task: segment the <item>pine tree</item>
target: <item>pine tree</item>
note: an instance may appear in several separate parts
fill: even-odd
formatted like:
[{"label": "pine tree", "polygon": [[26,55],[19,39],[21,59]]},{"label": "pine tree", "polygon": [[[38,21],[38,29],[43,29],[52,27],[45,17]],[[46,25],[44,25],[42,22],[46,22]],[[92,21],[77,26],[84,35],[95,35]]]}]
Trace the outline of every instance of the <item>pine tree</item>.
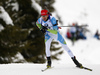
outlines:
[{"label": "pine tree", "polygon": [[[6,24],[6,23],[1,17],[0,20],[0,26],[1,24],[4,28],[5,29],[0,32],[0,63],[15,63],[14,59],[17,59],[16,63],[21,62],[25,62],[22,60],[18,60],[16,56],[16,54],[20,53],[24,58],[27,62],[40,63],[44,63],[45,61],[45,50],[44,37],[40,30],[37,28],[35,24],[38,18],[39,13],[32,7],[32,1],[30,0],[0,0],[0,4],[5,10],[9,15],[12,20],[14,25],[13,26],[11,25]],[[49,12],[53,12],[54,10],[53,6],[51,5],[56,1],[54,0],[44,0],[43,5],[47,5],[47,8],[51,11]],[[52,42],[53,44],[51,46],[51,50],[56,51],[54,50],[59,50],[60,48],[61,47],[55,48],[54,44],[57,44],[57,42]],[[63,52],[61,51],[60,53],[60,51],[54,55],[52,56],[57,59],[58,59],[56,55],[58,55],[58,54]],[[17,3],[18,7],[19,8],[15,8],[14,4],[15,6]],[[37,0],[35,1],[40,2],[39,4],[41,5],[41,1]],[[44,8],[46,7],[41,7]]]},{"label": "pine tree", "polygon": [[52,5],[55,1],[56,0],[34,0],[43,8],[41,9],[46,9],[45,6],[49,9],[49,12],[53,12],[55,10]]},{"label": "pine tree", "polygon": [[[4,30],[3,29],[0,33],[0,63],[12,63],[13,62],[13,58],[17,59],[16,58],[16,54],[19,52],[23,52],[21,51],[23,50],[25,45],[27,45],[25,44],[27,43],[22,41],[27,38],[28,32],[29,31],[25,30],[24,31],[20,28],[15,26],[7,25]],[[17,34],[18,36],[19,37],[16,36]]]},{"label": "pine tree", "polygon": [[[38,13],[35,9],[31,7],[32,5],[32,4],[31,0],[23,0],[25,1],[21,0],[0,0],[0,3],[8,13],[13,21],[14,25],[15,26],[8,26],[1,18],[0,22],[5,28],[1,33],[0,31],[0,36],[3,36],[1,37],[0,38],[0,44],[1,42],[0,50],[1,54],[0,55],[0,63],[9,63],[14,62],[12,58],[16,58],[15,57],[17,53],[23,54],[22,55],[27,62],[42,63],[46,62],[45,61],[44,56],[44,39],[43,39],[44,37],[36,26],[35,23],[38,17]],[[14,9],[13,3],[14,5],[14,3],[18,3],[19,8],[18,10]],[[31,27],[31,31],[30,29]],[[18,60],[17,62],[19,62]]]}]

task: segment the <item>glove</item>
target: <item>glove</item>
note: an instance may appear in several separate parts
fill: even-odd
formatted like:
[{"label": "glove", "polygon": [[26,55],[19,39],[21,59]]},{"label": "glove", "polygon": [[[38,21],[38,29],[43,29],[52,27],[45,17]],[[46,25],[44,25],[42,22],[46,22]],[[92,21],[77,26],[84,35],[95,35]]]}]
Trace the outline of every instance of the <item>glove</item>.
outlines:
[{"label": "glove", "polygon": [[45,34],[45,32],[46,32],[48,28],[44,26],[42,26],[41,32]]}]

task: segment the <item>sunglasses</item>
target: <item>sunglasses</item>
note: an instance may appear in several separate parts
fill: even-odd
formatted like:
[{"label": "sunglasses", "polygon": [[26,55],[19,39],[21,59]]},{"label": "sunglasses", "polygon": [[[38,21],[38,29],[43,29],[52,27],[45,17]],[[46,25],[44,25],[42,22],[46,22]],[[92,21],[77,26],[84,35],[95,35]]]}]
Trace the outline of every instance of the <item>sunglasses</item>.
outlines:
[{"label": "sunglasses", "polygon": [[46,17],[48,15],[43,15],[45,16],[40,16],[42,17]]}]

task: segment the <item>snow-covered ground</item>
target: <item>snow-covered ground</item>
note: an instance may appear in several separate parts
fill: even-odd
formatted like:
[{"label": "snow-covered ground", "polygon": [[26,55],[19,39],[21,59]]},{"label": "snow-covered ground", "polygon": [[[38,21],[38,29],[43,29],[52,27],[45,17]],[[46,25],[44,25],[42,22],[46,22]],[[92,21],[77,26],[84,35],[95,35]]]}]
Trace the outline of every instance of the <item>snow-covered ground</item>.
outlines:
[{"label": "snow-covered ground", "polygon": [[100,65],[86,65],[89,67],[93,68],[93,71],[89,71],[82,69],[77,68],[72,65],[62,64],[55,64],[54,68],[48,70],[44,72],[40,71],[45,68],[45,64],[9,64],[7,65],[0,65],[0,75],[100,75],[100,70],[99,72],[100,68]]}]

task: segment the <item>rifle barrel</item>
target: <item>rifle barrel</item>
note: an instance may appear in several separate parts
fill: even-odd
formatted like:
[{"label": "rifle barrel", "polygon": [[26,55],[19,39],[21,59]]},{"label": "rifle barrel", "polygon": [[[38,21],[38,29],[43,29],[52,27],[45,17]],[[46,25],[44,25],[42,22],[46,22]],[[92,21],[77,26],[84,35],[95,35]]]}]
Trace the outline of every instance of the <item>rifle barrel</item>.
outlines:
[{"label": "rifle barrel", "polygon": [[60,27],[85,27],[89,25],[83,25],[81,26],[57,26]]}]

